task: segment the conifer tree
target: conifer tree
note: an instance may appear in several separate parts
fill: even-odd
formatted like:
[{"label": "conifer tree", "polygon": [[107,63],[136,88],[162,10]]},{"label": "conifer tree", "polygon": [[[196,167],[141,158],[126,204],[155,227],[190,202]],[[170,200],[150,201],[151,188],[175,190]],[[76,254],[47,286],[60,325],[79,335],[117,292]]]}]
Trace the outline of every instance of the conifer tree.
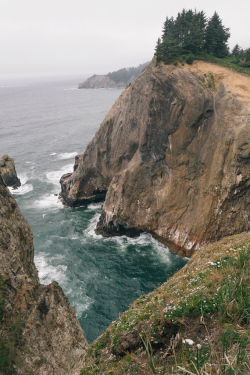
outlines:
[{"label": "conifer tree", "polygon": [[208,22],[207,29],[206,27],[205,44],[205,49],[206,47],[208,53],[212,53],[214,56],[219,57],[224,57],[229,54],[228,53],[228,49],[227,42],[230,36],[229,29],[224,27],[222,23],[222,21],[217,13],[215,12],[211,19]]},{"label": "conifer tree", "polygon": [[245,67],[250,67],[250,48],[244,51],[242,50],[240,54],[240,61],[239,65]]},{"label": "conifer tree", "polygon": [[180,54],[181,50],[180,52],[179,40],[175,38],[174,34],[169,32],[167,36],[164,39],[161,46],[161,50],[163,57],[164,62],[167,63],[170,61],[179,54]]},{"label": "conifer tree", "polygon": [[162,40],[167,36],[169,32],[173,32],[175,21],[174,23],[174,19],[173,17],[169,18],[167,16],[166,20],[163,25],[163,31]]},{"label": "conifer tree", "polygon": [[159,38],[158,37],[157,43],[155,48],[156,64],[157,64],[161,61],[163,60],[162,47],[161,39]]},{"label": "conifer tree", "polygon": [[236,44],[232,51],[231,55],[234,57],[238,57],[240,54],[241,49],[239,45],[240,44]]},{"label": "conifer tree", "polygon": [[185,53],[189,53],[198,54],[202,52],[204,48],[205,38],[205,34],[206,26],[207,22],[205,14],[203,11],[197,13],[196,11],[192,14],[191,18],[189,14],[188,21],[188,27],[187,27],[184,35],[183,46],[183,52]]}]

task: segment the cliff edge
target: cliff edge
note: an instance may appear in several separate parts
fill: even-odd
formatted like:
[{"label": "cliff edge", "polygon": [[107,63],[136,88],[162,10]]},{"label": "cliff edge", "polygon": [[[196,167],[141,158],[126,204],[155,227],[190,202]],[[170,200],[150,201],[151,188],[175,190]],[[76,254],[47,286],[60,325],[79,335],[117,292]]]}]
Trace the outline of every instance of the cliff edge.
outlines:
[{"label": "cliff edge", "polygon": [[10,193],[0,174],[0,312],[0,374],[21,374],[36,374],[40,375],[49,374],[59,375],[68,374],[73,366],[86,351],[88,345],[76,316],[75,311],[70,305],[67,297],[56,281],[47,286],[40,284],[34,261],[33,235],[29,225],[22,215],[15,200]]},{"label": "cliff edge", "polygon": [[249,162],[250,158],[250,77],[210,63],[195,62],[191,65],[178,66],[161,64],[156,67],[154,58],[140,76],[124,91],[106,116],[95,136],[88,146],[84,154],[76,157],[74,173],[61,176],[61,195],[64,203],[70,206],[77,206],[105,197],[105,202],[96,231],[106,236],[124,234],[133,236],[143,231],[149,232],[181,254],[189,256],[205,244],[233,234],[249,230],[250,176]]}]

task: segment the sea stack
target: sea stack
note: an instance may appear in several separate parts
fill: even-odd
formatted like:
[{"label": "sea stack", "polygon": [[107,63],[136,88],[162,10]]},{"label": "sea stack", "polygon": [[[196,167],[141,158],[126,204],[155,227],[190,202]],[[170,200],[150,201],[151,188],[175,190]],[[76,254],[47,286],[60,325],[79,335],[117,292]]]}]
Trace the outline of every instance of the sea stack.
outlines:
[{"label": "sea stack", "polygon": [[13,158],[10,158],[6,153],[0,160],[0,173],[2,176],[7,186],[12,187],[15,189],[16,189],[21,186],[21,182],[17,175],[15,167],[15,163]]},{"label": "sea stack", "polygon": [[106,116],[95,136],[88,146],[84,154],[77,157],[73,173],[61,180],[63,201],[70,206],[76,206],[85,201],[95,200],[107,191],[101,216],[96,231],[104,235],[135,234],[145,231],[150,233],[180,254],[189,256],[206,244],[226,236],[250,230],[250,170],[249,166],[250,154],[250,96],[248,88],[250,84],[250,77],[220,66],[196,60],[192,65],[156,64],[155,57],[139,77],[124,91]]}]

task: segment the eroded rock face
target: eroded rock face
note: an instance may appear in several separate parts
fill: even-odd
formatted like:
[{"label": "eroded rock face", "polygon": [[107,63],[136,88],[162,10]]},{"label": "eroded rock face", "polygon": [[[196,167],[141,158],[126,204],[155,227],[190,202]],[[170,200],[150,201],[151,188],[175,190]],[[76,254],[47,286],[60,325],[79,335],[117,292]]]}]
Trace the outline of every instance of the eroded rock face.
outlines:
[{"label": "eroded rock face", "polygon": [[6,154],[0,159],[0,173],[2,176],[7,186],[12,186],[10,187],[17,188],[21,186],[21,184],[20,180],[17,176],[14,160],[15,159],[11,158]]},{"label": "eroded rock face", "polygon": [[[250,198],[250,99],[247,89],[250,85],[250,78],[212,64],[198,62],[190,66],[178,67],[161,65],[156,67],[153,60],[140,76],[121,95],[104,120],[94,138],[88,146],[84,154],[77,157],[74,173],[62,182],[63,201],[73,206],[88,196],[95,200],[96,193],[93,188],[89,193],[81,187],[88,185],[88,174],[90,170],[96,170],[90,184],[97,187],[101,180],[108,188],[101,217],[97,227],[97,232],[106,235],[128,234],[134,228],[133,233],[143,231],[151,233],[180,254],[189,255],[206,243],[217,240],[225,236],[249,230]],[[213,78],[216,88],[213,92],[208,88],[211,84]]]},{"label": "eroded rock face", "polygon": [[20,325],[21,329],[20,338],[14,349],[14,365],[12,374],[25,374],[29,373],[42,375],[47,374],[69,374],[72,367],[86,351],[88,345],[76,316],[75,311],[70,305],[67,297],[56,281],[47,286],[40,285],[34,261],[33,235],[29,225],[22,215],[15,200],[9,192],[0,174],[0,278],[5,281],[3,321],[0,325],[0,335],[5,338],[8,344],[10,337],[10,327]]}]

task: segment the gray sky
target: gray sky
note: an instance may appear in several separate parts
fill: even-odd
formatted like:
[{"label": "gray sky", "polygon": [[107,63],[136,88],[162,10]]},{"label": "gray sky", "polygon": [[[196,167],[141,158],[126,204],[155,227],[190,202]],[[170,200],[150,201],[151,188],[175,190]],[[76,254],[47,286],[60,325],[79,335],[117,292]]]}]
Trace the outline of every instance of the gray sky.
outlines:
[{"label": "gray sky", "polygon": [[157,38],[161,35],[163,23],[167,16],[176,16],[183,8],[190,9],[204,10],[209,17],[217,10],[225,26],[229,27],[231,32],[230,47],[234,46],[237,42],[244,48],[250,47],[250,29],[249,24],[250,0],[198,0],[171,0],[128,0],[124,1],[112,0],[0,0],[0,79],[4,78],[72,75],[85,77],[94,74],[105,74],[111,71],[124,67],[136,66],[152,59]]}]

